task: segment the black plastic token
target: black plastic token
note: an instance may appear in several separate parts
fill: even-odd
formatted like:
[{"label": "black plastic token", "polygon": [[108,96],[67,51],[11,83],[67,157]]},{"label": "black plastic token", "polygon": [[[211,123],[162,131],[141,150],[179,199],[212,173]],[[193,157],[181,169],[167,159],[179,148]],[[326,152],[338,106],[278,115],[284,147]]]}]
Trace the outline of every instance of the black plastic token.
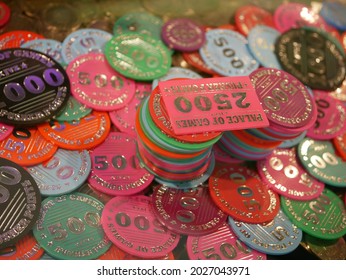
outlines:
[{"label": "black plastic token", "polygon": [[67,75],[63,67],[53,59],[45,54],[34,50],[22,48],[14,48],[12,49],[5,49],[0,51],[0,121],[6,123],[17,125],[29,125],[38,124],[43,122],[55,115],[64,107],[70,94],[70,83]]},{"label": "black plastic token", "polygon": [[0,158],[0,249],[14,244],[31,230],[34,226],[38,218],[41,204],[41,197],[39,189],[34,179],[25,169],[13,162],[4,158]]}]

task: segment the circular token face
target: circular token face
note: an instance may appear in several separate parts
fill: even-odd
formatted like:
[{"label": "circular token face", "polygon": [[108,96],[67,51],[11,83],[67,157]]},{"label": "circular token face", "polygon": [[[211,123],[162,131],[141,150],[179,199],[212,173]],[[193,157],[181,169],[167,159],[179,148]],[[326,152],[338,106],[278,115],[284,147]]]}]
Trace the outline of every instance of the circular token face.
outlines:
[{"label": "circular token face", "polygon": [[307,132],[307,136],[313,139],[320,140],[330,140],[338,136],[343,133],[346,129],[346,109],[342,102],[337,100],[328,94],[328,92],[324,92],[315,90],[314,95],[318,113],[317,119],[314,125]]},{"label": "circular token face", "polygon": [[54,155],[57,150],[58,146],[43,137],[37,128],[33,127],[23,128],[15,128],[12,132],[12,134],[2,141],[0,143],[0,149],[1,157],[10,159],[12,161],[23,166],[27,166],[39,164],[49,159]]},{"label": "circular token face", "polygon": [[90,108],[100,111],[109,111],[119,109],[125,106],[134,97],[135,91],[135,82],[122,76],[113,69],[108,63],[104,55],[102,54],[89,53],[87,54],[80,55],[70,62],[66,70],[71,82],[71,93],[78,101]]},{"label": "circular token face", "polygon": [[301,162],[304,167],[312,176],[325,183],[332,186],[337,187],[346,187],[346,175],[345,170],[346,166],[346,162],[341,159],[336,153],[335,149],[332,142],[328,140],[314,140],[310,138],[305,138],[298,146],[297,153]]},{"label": "circular token face", "polygon": [[282,34],[275,43],[275,50],[282,68],[297,78],[303,83],[313,89],[317,89],[330,91],[340,87],[345,78],[346,69],[345,68],[345,55],[335,42],[331,40],[326,34],[319,30],[315,29],[300,28],[298,29],[292,29]]},{"label": "circular token face", "polygon": [[134,136],[120,132],[110,132],[105,141],[91,152],[92,166],[92,170],[90,175],[88,181],[93,187],[100,191],[110,195],[131,195],[136,194],[147,188],[155,177],[144,168],[140,167],[136,154],[136,139]]},{"label": "circular token face", "polygon": [[300,128],[301,131],[308,129],[312,119],[316,110],[314,102],[305,86],[296,78],[284,71],[273,68],[261,68],[251,73],[250,77],[264,110],[270,122],[286,128]]},{"label": "circular token face", "polygon": [[235,220],[230,217],[229,216],[228,221],[232,229],[241,241],[251,248],[260,252],[271,255],[282,255],[287,254],[295,250],[299,245],[303,236],[302,230],[292,223],[282,210],[280,210],[273,220],[267,223],[255,224],[250,224]]},{"label": "circular token face", "polygon": [[335,27],[339,30],[344,31],[346,31],[346,21],[345,17],[346,9],[345,4],[337,1],[324,1],[321,9],[320,14],[327,23]]},{"label": "circular token face", "polygon": [[42,205],[39,218],[33,230],[34,237],[45,251],[54,258],[66,260],[86,260],[95,259],[107,251],[111,245],[111,243],[105,234],[100,223],[102,213],[104,206],[101,202],[90,196],[77,192],[57,197],[48,197],[42,201]]},{"label": "circular token face", "polygon": [[47,55],[34,50],[13,48],[13,49],[4,50],[0,51],[0,70],[4,77],[0,83],[0,91],[4,93],[0,96],[0,109],[1,107],[0,121],[11,124],[18,125],[30,125],[42,123],[53,116],[64,107],[70,94],[70,85],[68,77],[63,67]]},{"label": "circular token face", "polygon": [[189,259],[192,260],[266,260],[266,254],[257,251],[247,247],[244,243],[239,240],[232,230],[228,224],[224,224],[216,230],[218,231],[201,236],[195,236],[189,235],[187,238],[186,247]]},{"label": "circular token face", "polygon": [[248,42],[246,38],[236,31],[221,29],[213,29],[206,32],[206,42],[199,50],[201,56],[205,63],[213,70],[219,74],[225,76],[244,76],[248,75],[259,67],[259,63],[257,61],[248,50]]},{"label": "circular token face", "polygon": [[175,18],[167,21],[163,24],[161,34],[162,39],[166,44],[169,48],[180,51],[197,51],[204,44],[205,40],[205,36],[204,29],[192,20],[188,18]]},{"label": "circular token face", "polygon": [[190,65],[201,71],[210,75],[219,75],[207,65],[206,64],[203,60],[198,50],[193,52],[182,52],[182,56],[185,61]]},{"label": "circular token face", "polygon": [[90,53],[104,53],[105,44],[112,38],[112,34],[102,30],[90,28],[85,28],[83,29],[79,29],[76,31],[72,32],[66,37],[62,43],[62,51],[61,51],[64,62],[68,64],[80,55]]},{"label": "circular token face", "polygon": [[44,138],[54,143],[55,145],[64,149],[73,150],[77,150],[90,149],[102,143],[106,138],[110,130],[111,122],[107,112],[101,112],[93,111],[92,113],[77,121],[69,122],[64,122],[52,121],[38,126],[38,129]]},{"label": "circular token face", "polygon": [[346,234],[346,212],[345,207],[341,199],[334,193],[328,189],[325,188],[321,195],[316,199],[308,201],[299,201],[286,198],[282,196],[281,201],[282,209],[292,222],[305,232],[308,234],[318,238],[330,240],[339,238]]},{"label": "circular token face", "polygon": [[318,197],[322,192],[325,184],[317,180],[309,174],[308,174],[300,163],[297,157],[295,148],[290,149],[275,149],[272,154],[265,159],[257,162],[257,169],[261,177],[268,185],[273,190],[283,196],[296,200],[310,200]]},{"label": "circular token face", "polygon": [[0,37],[0,50],[3,50],[11,48],[17,48],[21,47],[21,45],[28,41],[34,40],[37,39],[41,39],[45,38],[41,35],[37,33],[31,31],[17,30],[13,30],[15,31],[11,31],[1,34]]},{"label": "circular token face", "polygon": [[318,257],[323,260],[345,260],[346,258],[346,245],[345,238],[341,237],[335,240],[328,240],[317,238],[307,234],[305,234],[304,239],[307,244],[312,252]]},{"label": "circular token face", "polygon": [[70,193],[80,187],[86,180],[91,170],[91,162],[89,154],[87,150],[79,151],[75,151],[60,149],[59,148],[51,159],[39,165],[28,167],[27,171],[33,176],[39,187],[42,196],[55,196]]},{"label": "circular token face", "polygon": [[229,215],[238,220],[251,223],[258,223],[267,222],[273,220],[280,208],[280,203],[279,196],[273,192],[262,182],[260,177],[257,172],[246,167],[236,166],[222,166],[216,168],[211,176],[210,175],[209,184],[210,194],[213,200],[217,205],[222,210]]},{"label": "circular token face", "polygon": [[4,140],[5,139],[9,136],[10,136],[14,128],[14,126],[1,123],[0,124],[0,141]]},{"label": "circular token face", "polygon": [[135,195],[137,196],[115,197],[106,204],[102,213],[101,221],[104,231],[112,242],[121,249],[132,255],[143,258],[151,258],[162,257],[171,252],[178,244],[180,236],[170,231],[158,221],[153,212],[151,198],[141,195]]},{"label": "circular token face", "polygon": [[153,210],[158,220],[168,228],[174,232],[182,234],[197,236],[198,235],[204,235],[215,231],[226,221],[227,215],[219,209],[211,199],[209,194],[208,185],[201,185],[196,188],[184,190],[179,190],[165,186],[156,187],[153,192],[152,198]]},{"label": "circular token face", "polygon": [[72,96],[71,95],[68,99],[66,106],[60,111],[58,115],[54,117],[54,119],[61,122],[65,121],[69,122],[76,121],[88,115],[92,112],[92,109],[83,104],[78,101]]},{"label": "circular token face", "polygon": [[0,26],[4,26],[9,20],[11,15],[11,11],[9,7],[6,3],[2,2],[0,2]]},{"label": "circular token face", "polygon": [[148,36],[144,34],[128,34],[122,34],[114,37],[108,41],[105,47],[105,54],[108,61],[114,69],[126,77],[142,81],[151,81],[157,78],[164,76],[168,71],[170,69],[172,60],[169,49],[159,40]]},{"label": "circular token face", "polygon": [[27,234],[34,226],[38,218],[41,204],[41,196],[37,184],[31,175],[22,167],[12,161],[2,158],[0,158],[0,222],[0,249],[13,245]]}]

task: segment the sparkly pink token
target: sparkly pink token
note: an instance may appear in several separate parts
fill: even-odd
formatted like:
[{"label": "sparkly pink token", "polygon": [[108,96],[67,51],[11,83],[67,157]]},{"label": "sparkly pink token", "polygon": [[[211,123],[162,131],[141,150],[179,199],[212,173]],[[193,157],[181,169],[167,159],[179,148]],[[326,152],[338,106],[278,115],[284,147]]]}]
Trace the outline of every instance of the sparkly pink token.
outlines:
[{"label": "sparkly pink token", "polygon": [[0,141],[4,140],[6,138],[10,135],[11,135],[12,132],[14,128],[13,126],[6,124],[0,123]]},{"label": "sparkly pink token", "polygon": [[100,111],[112,111],[126,106],[134,96],[135,92],[135,83],[133,80],[126,78],[114,70],[108,63],[104,55],[99,53],[87,53],[79,56],[69,63],[66,70],[71,82],[71,93],[78,101],[90,108]]},{"label": "sparkly pink token", "polygon": [[228,224],[224,224],[224,225],[217,229],[217,231],[212,233],[201,236],[188,236],[187,241],[186,247],[188,255],[191,260],[260,260],[267,260],[266,254],[257,251],[249,248],[243,243],[239,240],[232,230]]},{"label": "sparkly pink token", "polygon": [[153,210],[159,221],[173,231],[182,234],[198,236],[196,235],[204,235],[216,231],[226,220],[227,216],[224,212],[220,210],[212,200],[209,194],[209,190],[207,185],[200,185],[197,187],[192,189],[182,190],[161,186],[154,189],[152,197],[153,201]]},{"label": "sparkly pink token", "polygon": [[88,179],[88,182],[97,190],[112,196],[119,195],[131,195],[136,194],[148,187],[155,177],[144,168],[140,167],[136,154],[136,138],[128,134],[120,132],[110,132],[105,141],[101,144],[91,151],[92,170]]},{"label": "sparkly pink token", "polygon": [[169,253],[178,245],[180,236],[170,231],[157,220],[152,210],[152,205],[151,198],[141,195],[135,195],[137,196],[115,197],[105,204],[101,218],[101,223],[107,237],[118,247],[124,251],[132,255],[143,258],[153,258],[162,257]]},{"label": "sparkly pink token", "polygon": [[314,90],[315,102],[317,106],[317,113],[318,111],[317,119],[314,125],[307,132],[307,136],[313,139],[318,140],[330,140],[340,135],[345,132],[346,128],[346,109],[342,102],[334,98],[328,94],[328,92]]},{"label": "sparkly pink token", "polygon": [[324,184],[307,173],[304,168],[297,159],[296,151],[295,147],[290,149],[277,149],[272,152],[272,154],[265,159],[257,162],[257,168],[262,180],[266,182],[269,187],[276,192],[281,195],[291,199],[305,201],[317,198],[322,192],[324,188]]},{"label": "sparkly pink token", "polygon": [[136,82],[136,86],[135,95],[128,104],[124,107],[120,109],[109,112],[109,115],[112,122],[120,131],[131,134],[132,135],[136,135],[135,128],[135,120],[136,112],[137,108],[144,98],[151,94],[152,88],[151,83]]}]

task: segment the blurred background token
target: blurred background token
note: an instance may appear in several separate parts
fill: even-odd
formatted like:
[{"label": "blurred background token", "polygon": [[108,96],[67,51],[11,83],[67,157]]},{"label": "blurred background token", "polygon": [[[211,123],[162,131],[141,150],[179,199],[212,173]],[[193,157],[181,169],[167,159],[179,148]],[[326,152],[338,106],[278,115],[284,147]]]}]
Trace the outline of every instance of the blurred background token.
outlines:
[{"label": "blurred background token", "polygon": [[134,195],[136,196],[115,197],[106,204],[102,213],[101,221],[104,231],[112,242],[121,249],[130,254],[142,258],[152,258],[163,257],[174,249],[178,244],[181,235],[174,233],[169,230],[157,220],[152,210],[152,205],[151,198],[141,195]]},{"label": "blurred background token", "polygon": [[309,247],[310,250],[318,257],[322,260],[346,260],[346,243],[344,238],[342,237],[332,240],[328,240],[314,237],[308,234],[304,234],[304,240]]},{"label": "blurred background token", "polygon": [[327,23],[333,26],[339,30],[340,31],[346,31],[346,20],[344,14],[345,16],[346,10],[345,4],[340,1],[323,1],[322,6],[320,13],[320,14]]},{"label": "blurred background token", "polygon": [[283,255],[294,251],[299,245],[303,236],[302,230],[292,223],[281,209],[272,221],[266,223],[252,224],[235,220],[231,217],[228,218],[228,222],[234,232],[242,242],[243,242],[248,246],[253,249],[268,255]]},{"label": "blurred background token", "polygon": [[14,128],[14,126],[6,124],[0,123],[0,141],[4,140],[5,139],[9,136],[10,136]]},{"label": "blurred background token", "polygon": [[71,93],[78,101],[90,108],[100,111],[110,111],[122,108],[129,103],[134,96],[135,92],[135,81],[126,78],[114,70],[108,63],[105,57],[102,53],[86,53],[78,56],[71,61],[70,62],[66,69],[68,75],[71,83]]},{"label": "blurred background token", "polygon": [[12,161],[0,157],[0,214],[0,250],[9,246],[14,245],[30,231],[34,226],[38,219],[41,203],[41,196],[37,184],[31,175],[22,167]]},{"label": "blurred background token", "polygon": [[55,120],[62,122],[66,121],[68,122],[77,121],[82,118],[88,115],[92,112],[92,109],[81,103],[77,100],[71,95],[68,99],[66,106],[55,116],[54,117]]},{"label": "blurred background token", "polygon": [[33,177],[37,183],[42,196],[56,196],[70,193],[80,187],[86,180],[91,170],[91,162],[89,154],[87,150],[77,151],[66,150],[59,148],[52,158],[38,165],[28,167],[27,170]]},{"label": "blurred background token", "polygon": [[228,224],[224,223],[222,226],[217,229],[217,231],[201,236],[196,236],[188,235],[187,242],[186,246],[188,255],[190,260],[266,260],[266,254],[260,252],[252,249],[248,247],[241,241],[238,238]]},{"label": "blurred background token", "polygon": [[2,50],[10,48],[17,48],[21,47],[22,44],[31,40],[39,39],[43,39],[44,37],[42,35],[32,31],[22,30],[12,30],[14,31],[9,31],[1,34],[0,37],[0,50]]},{"label": "blurred background token", "polygon": [[56,197],[48,197],[42,201],[42,206],[39,218],[33,230],[34,236],[40,245],[48,254],[57,259],[70,260],[86,260],[95,259],[107,251],[111,245],[111,243],[105,234],[100,223],[102,213],[104,206],[101,202],[90,196],[76,192],[70,194]]},{"label": "blurred background token", "polygon": [[58,146],[43,137],[36,127],[30,127],[26,128],[15,128],[9,136],[5,139],[0,142],[0,153],[1,157],[10,159],[12,161],[23,166],[29,166],[39,164],[49,159],[54,155],[57,150]]},{"label": "blurred background token", "polygon": [[346,209],[341,199],[333,192],[329,189],[325,188],[320,196],[314,200],[306,201],[300,201],[289,199],[285,197],[281,197],[281,203],[283,211],[295,225],[308,234],[318,238],[330,240],[340,238],[346,234]]},{"label": "blurred background token", "polygon": [[0,27],[4,26],[10,20],[11,14],[11,10],[8,5],[4,2],[0,2]]}]

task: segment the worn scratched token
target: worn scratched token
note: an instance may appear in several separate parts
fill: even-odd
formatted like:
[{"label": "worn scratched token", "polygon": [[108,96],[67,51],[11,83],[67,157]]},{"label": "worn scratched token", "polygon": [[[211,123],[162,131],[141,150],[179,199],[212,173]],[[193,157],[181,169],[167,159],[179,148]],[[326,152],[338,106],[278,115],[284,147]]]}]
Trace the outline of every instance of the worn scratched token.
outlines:
[{"label": "worn scratched token", "polygon": [[4,2],[0,2],[0,25],[1,27],[7,24],[10,19],[11,15],[11,10],[9,6],[5,3]]},{"label": "worn scratched token", "polygon": [[14,128],[14,126],[1,123],[0,124],[0,141],[4,140],[5,139],[9,136],[10,136]]},{"label": "worn scratched token", "polygon": [[322,260],[346,260],[346,243],[344,238],[342,237],[339,238],[334,240],[328,240],[314,237],[308,234],[304,234],[304,240],[309,248],[312,252],[314,254],[319,258]]},{"label": "worn scratched token", "polygon": [[90,196],[76,192],[56,197],[48,197],[42,201],[42,205],[38,221],[33,229],[34,236],[40,245],[48,254],[57,259],[70,260],[86,260],[95,259],[107,251],[111,245],[110,241],[103,230],[101,224],[101,216],[104,206],[100,201]]},{"label": "worn scratched token", "polygon": [[0,50],[4,50],[10,48],[18,48],[23,44],[31,40],[39,39],[43,39],[44,37],[42,35],[32,31],[22,30],[12,30],[14,31],[9,31],[1,34],[0,37]]},{"label": "worn scratched token", "polygon": [[242,241],[251,248],[263,253],[271,255],[283,255],[294,251],[299,245],[303,236],[302,230],[292,223],[281,209],[272,221],[265,223],[255,224],[251,224],[235,220],[231,217],[228,218],[228,222],[234,232],[238,237]]},{"label": "worn scratched token", "polygon": [[70,62],[66,69],[68,75],[71,83],[71,93],[78,101],[90,108],[100,111],[110,111],[122,108],[129,103],[134,96],[135,92],[135,81],[126,78],[114,70],[108,63],[104,55],[103,54],[87,53],[78,56]]},{"label": "worn scratched token", "polygon": [[0,249],[13,245],[26,235],[34,226],[38,218],[41,204],[41,196],[37,184],[31,175],[22,167],[12,161],[0,157],[0,229]]},{"label": "worn scratched token", "polygon": [[65,105],[70,94],[70,85],[68,77],[63,67],[50,57],[43,53],[34,50],[17,48],[14,48],[0,51],[0,70],[2,74],[2,78],[0,82],[0,90],[2,93],[0,99],[0,121],[11,124],[18,125],[30,125],[42,123],[50,118],[60,111]]},{"label": "worn scratched token", "polygon": [[54,117],[54,119],[61,122],[65,121],[69,122],[76,121],[88,115],[92,112],[92,109],[83,104],[78,101],[71,95],[68,99],[66,106]]},{"label": "worn scratched token", "polygon": [[227,223],[225,223],[214,232],[200,236],[196,236],[188,235],[186,243],[186,247],[189,259],[192,260],[267,260],[266,254],[260,252],[252,249],[247,246],[241,241],[238,238]]},{"label": "worn scratched token", "polygon": [[257,162],[257,169],[261,177],[268,185],[271,189],[283,196],[296,200],[304,200],[304,201],[313,199],[319,196],[322,192],[324,188],[324,183],[316,179],[308,173],[300,163],[295,148],[289,149],[275,149],[272,154],[263,160]]},{"label": "worn scratched token", "polygon": [[346,175],[345,170],[346,166],[346,162],[337,154],[333,144],[330,140],[315,140],[308,137],[298,144],[297,153],[300,161],[310,175],[327,184],[336,187],[346,187]]},{"label": "worn scratched token", "polygon": [[299,201],[286,198],[282,196],[281,199],[282,211],[288,216],[291,221],[306,233],[315,237],[328,240],[340,238],[346,234],[346,209],[341,199],[333,192],[327,188],[325,188],[321,195],[316,199],[308,201]]},{"label": "worn scratched token", "polygon": [[267,185],[263,183],[259,175],[256,171],[244,166],[220,166],[215,169],[209,179],[209,184],[210,194],[213,200],[218,206],[222,210],[229,215],[238,220],[251,223],[259,223],[268,222],[274,219],[280,208],[280,203],[279,196],[269,189]]},{"label": "worn scratched token", "polygon": [[101,221],[104,231],[112,242],[121,249],[128,253],[141,258],[151,258],[162,257],[171,252],[179,243],[180,235],[173,232],[168,229],[157,220],[152,210],[152,205],[151,198],[141,195],[121,197],[122,196],[115,197],[106,204],[102,213]]}]

